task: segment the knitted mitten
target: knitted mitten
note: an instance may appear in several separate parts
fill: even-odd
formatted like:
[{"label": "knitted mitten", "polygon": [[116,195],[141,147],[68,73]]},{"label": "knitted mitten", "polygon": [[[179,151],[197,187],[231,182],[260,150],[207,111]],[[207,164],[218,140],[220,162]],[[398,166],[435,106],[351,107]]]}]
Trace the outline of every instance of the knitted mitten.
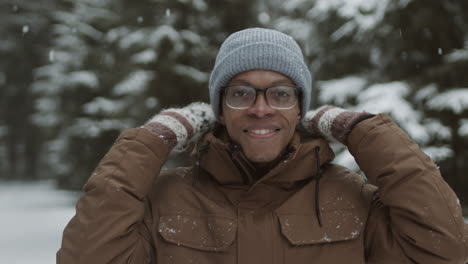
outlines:
[{"label": "knitted mitten", "polygon": [[211,106],[209,104],[197,102],[182,108],[172,108],[164,110],[150,119],[142,128],[146,129],[161,138],[174,152],[181,152],[185,150],[190,143],[196,141],[202,134],[208,130],[211,125],[215,120]]},{"label": "knitted mitten", "polygon": [[351,130],[360,122],[366,119],[373,117],[375,115],[365,112],[355,112],[332,106],[326,106],[319,107],[319,109],[307,112],[305,116],[302,120],[302,124],[306,131],[313,135],[323,137],[332,142],[339,142],[346,144],[347,137]]}]

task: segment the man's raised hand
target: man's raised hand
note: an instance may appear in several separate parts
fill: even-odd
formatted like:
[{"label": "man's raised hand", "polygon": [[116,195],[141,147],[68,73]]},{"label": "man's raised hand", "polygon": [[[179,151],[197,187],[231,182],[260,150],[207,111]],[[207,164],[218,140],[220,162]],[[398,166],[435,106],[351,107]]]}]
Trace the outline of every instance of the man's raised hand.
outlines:
[{"label": "man's raised hand", "polygon": [[302,124],[306,131],[315,136],[322,137],[332,142],[339,142],[346,144],[347,137],[356,124],[363,120],[373,117],[375,115],[365,112],[355,112],[336,107],[334,106],[326,105],[314,110],[308,111],[302,121]]},{"label": "man's raised hand", "polygon": [[214,123],[215,119],[211,106],[205,103],[197,102],[182,108],[170,108],[162,111],[151,118],[143,127],[159,137],[176,152],[181,152],[185,150],[190,143],[195,141],[210,128],[211,124]]}]

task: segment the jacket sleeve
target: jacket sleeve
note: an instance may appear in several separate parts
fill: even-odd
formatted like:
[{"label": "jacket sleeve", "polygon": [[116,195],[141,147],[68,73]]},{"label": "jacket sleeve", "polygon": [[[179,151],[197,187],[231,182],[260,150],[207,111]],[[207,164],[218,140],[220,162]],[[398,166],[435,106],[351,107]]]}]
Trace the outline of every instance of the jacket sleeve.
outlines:
[{"label": "jacket sleeve", "polygon": [[460,203],[453,191],[443,179],[437,167],[402,130],[386,114],[380,114],[358,124],[351,132],[348,138],[348,148],[371,183],[379,187],[371,206],[365,233],[365,243],[367,263],[456,263],[463,264],[468,261],[468,228],[463,218]]},{"label": "jacket sleeve", "polygon": [[76,213],[64,230],[61,248],[57,254],[57,264],[122,263],[155,263],[154,256],[154,247],[150,234],[149,228],[155,215],[151,215],[146,197],[155,179],[168,156],[169,150],[162,140],[141,128],[125,130],[119,137],[100,163],[83,188],[84,193],[76,205]]}]

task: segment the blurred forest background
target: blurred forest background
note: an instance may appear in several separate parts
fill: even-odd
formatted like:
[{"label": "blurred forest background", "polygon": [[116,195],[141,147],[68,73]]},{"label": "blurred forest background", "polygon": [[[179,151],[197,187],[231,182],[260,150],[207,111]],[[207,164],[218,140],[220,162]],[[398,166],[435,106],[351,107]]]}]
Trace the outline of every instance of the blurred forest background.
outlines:
[{"label": "blurred forest background", "polygon": [[[112,0],[0,0],[0,180],[29,181],[53,178],[61,188],[79,189],[122,130],[140,125],[162,108],[184,105],[194,101],[208,101],[207,83],[219,45],[231,33],[247,27],[259,26],[277,29],[293,36],[301,45],[314,78],[313,108],[325,104],[333,104],[352,109],[389,113],[420,145],[438,164],[445,178],[466,205],[468,200],[468,0],[261,0],[144,0],[138,1]],[[350,166],[355,166],[348,152],[337,148],[337,162]],[[176,157],[170,160],[174,166],[184,161],[187,157]]]}]

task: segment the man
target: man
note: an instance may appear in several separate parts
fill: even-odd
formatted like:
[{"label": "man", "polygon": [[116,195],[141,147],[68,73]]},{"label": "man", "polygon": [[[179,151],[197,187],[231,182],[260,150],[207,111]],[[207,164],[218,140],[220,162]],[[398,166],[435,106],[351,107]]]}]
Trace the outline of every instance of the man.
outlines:
[{"label": "man", "polygon": [[[219,51],[209,85],[211,106],[197,102],[181,109],[168,109],[157,115],[141,128],[130,129],[122,133],[84,187],[84,194],[77,204],[77,213],[65,229],[62,246],[57,255],[58,263],[356,263],[465,263],[468,259],[468,229],[463,220],[461,209],[455,194],[443,180],[436,166],[401,129],[384,114],[357,113],[329,106],[308,113],[311,90],[311,78],[299,47],[291,37],[274,30],[255,28],[235,33],[226,39]],[[357,175],[342,167],[331,164],[334,155],[325,138],[346,144],[370,183],[366,183]],[[171,150],[180,151],[201,135],[195,150],[196,163],[191,167],[160,171]],[[296,129],[301,121],[306,132],[302,133]],[[204,133],[216,119],[216,125]]]}]

